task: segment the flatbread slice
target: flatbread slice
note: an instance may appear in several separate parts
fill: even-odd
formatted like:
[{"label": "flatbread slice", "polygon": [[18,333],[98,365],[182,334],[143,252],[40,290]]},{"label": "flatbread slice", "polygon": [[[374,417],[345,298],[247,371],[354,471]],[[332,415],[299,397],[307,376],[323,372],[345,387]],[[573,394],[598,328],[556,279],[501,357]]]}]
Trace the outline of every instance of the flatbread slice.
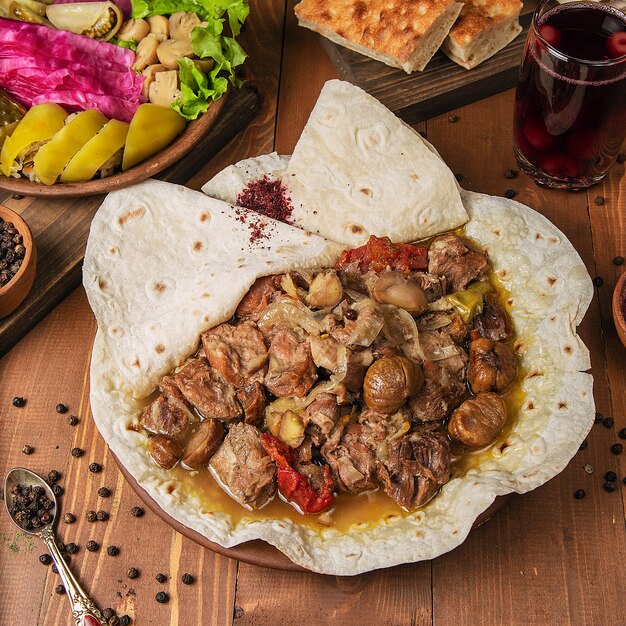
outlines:
[{"label": "flatbread slice", "polygon": [[338,44],[391,66],[400,68],[409,73],[423,70],[441,44],[460,12],[462,4],[451,0],[302,0],[294,9],[300,25],[315,31]]},{"label": "flatbread slice", "polygon": [[110,193],[101,205],[91,225],[83,270],[83,282],[100,330],[116,368],[127,382],[135,397],[143,397],[152,391],[160,377],[178,365],[196,348],[200,333],[230,318],[238,303],[257,277],[303,267],[332,265],[342,248],[315,235],[263,217],[246,209],[236,208],[184,187],[154,180],[149,180],[135,186]]},{"label": "flatbread slice", "polygon": [[292,220],[295,225],[337,242],[354,247],[365,243],[370,235],[386,236],[397,242],[411,242],[462,226],[468,218],[453,174],[432,146],[373,97],[352,84],[332,79],[325,84],[294,151],[283,179],[293,207]]},{"label": "flatbread slice", "polygon": [[461,13],[442,44],[441,49],[450,59],[467,69],[471,69],[492,56],[513,40],[522,30],[519,21],[519,16],[523,3],[518,0],[465,0]]}]

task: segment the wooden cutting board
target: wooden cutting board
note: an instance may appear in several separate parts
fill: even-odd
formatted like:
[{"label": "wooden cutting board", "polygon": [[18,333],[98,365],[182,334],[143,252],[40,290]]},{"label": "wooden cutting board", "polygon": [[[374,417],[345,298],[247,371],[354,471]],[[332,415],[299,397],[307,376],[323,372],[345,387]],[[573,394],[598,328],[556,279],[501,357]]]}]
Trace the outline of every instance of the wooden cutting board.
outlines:
[{"label": "wooden cutting board", "polygon": [[[0,320],[0,357],[4,354],[26,333],[81,282],[82,262],[91,221],[103,199],[103,195],[69,199],[37,198],[18,198],[0,189],[0,203],[8,205],[25,219],[33,232],[38,254],[38,265],[34,284],[27,298],[13,314]],[[253,87],[247,87],[231,94],[224,111],[214,126],[185,157],[156,177],[173,183],[185,184],[242,129],[254,118],[260,109],[260,96]]]},{"label": "wooden cutting board", "polygon": [[375,97],[408,123],[412,124],[484,98],[515,86],[528,30],[537,0],[525,0],[520,19],[523,30],[514,41],[489,59],[471,70],[467,70],[453,62],[441,52],[437,52],[423,72],[405,73],[402,69],[393,68],[336,44],[321,36],[322,46],[335,66],[341,78],[360,87]]}]

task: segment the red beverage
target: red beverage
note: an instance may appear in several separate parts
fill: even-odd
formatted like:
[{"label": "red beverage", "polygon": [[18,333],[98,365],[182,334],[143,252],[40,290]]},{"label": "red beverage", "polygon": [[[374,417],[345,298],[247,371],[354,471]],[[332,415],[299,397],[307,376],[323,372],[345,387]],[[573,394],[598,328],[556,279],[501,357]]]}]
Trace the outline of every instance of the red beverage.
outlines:
[{"label": "red beverage", "polygon": [[559,4],[553,0],[546,0],[538,6],[529,33],[516,94],[514,126],[515,152],[520,168],[542,185],[563,188],[582,188],[597,182],[607,174],[618,153],[626,133],[626,16],[611,6],[594,2],[574,2]]}]

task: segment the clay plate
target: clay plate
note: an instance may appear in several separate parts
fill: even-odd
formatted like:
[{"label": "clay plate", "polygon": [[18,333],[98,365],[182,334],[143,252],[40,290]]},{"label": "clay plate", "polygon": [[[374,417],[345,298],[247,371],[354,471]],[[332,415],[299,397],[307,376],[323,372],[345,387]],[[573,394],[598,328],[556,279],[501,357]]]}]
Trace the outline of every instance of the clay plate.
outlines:
[{"label": "clay plate", "polygon": [[105,193],[132,185],[157,174],[179,160],[192,149],[195,144],[203,137],[216,122],[226,102],[227,92],[218,100],[212,103],[207,112],[197,119],[189,123],[181,135],[168,146],[147,160],[135,166],[124,172],[101,179],[96,179],[81,183],[59,183],[52,185],[37,183],[22,178],[6,177],[0,174],[0,188],[13,193],[25,196],[39,196],[63,198],[87,196]]},{"label": "clay plate", "polygon": [[626,301],[626,272],[624,272],[616,283],[612,299],[612,310],[615,327],[622,343],[626,348],[626,320],[622,312],[623,303]]},{"label": "clay plate", "polygon": [[[141,487],[115,455],[112,454],[121,472],[132,488],[145,505],[149,507],[153,512],[176,531],[200,545],[224,556],[252,565],[293,572],[303,572],[310,571],[294,563],[285,555],[273,546],[261,540],[256,540],[243,543],[231,548],[227,548],[210,541],[199,533],[187,527],[164,512],[145,490]],[[496,498],[490,507],[478,516],[472,527],[474,529],[493,517],[495,513],[505,506],[514,494],[510,493]]]}]

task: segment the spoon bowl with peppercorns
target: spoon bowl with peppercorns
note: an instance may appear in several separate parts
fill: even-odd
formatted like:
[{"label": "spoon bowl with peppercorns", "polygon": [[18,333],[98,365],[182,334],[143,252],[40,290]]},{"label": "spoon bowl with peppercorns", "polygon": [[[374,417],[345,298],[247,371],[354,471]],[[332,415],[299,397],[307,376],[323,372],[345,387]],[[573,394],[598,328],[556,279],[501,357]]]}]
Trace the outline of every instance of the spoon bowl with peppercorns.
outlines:
[{"label": "spoon bowl with peppercorns", "polygon": [[86,594],[73,575],[57,544],[54,532],[54,524],[57,514],[58,506],[54,492],[42,477],[27,469],[18,467],[9,471],[4,480],[4,501],[7,512],[14,523],[24,532],[39,537],[46,545],[57,569],[69,598],[75,626],[103,626],[107,623],[102,614]]},{"label": "spoon bowl with peppercorns", "polygon": [[35,276],[37,257],[34,241],[31,231],[26,222],[14,211],[0,204],[0,319],[9,315],[23,302],[32,286]]}]

